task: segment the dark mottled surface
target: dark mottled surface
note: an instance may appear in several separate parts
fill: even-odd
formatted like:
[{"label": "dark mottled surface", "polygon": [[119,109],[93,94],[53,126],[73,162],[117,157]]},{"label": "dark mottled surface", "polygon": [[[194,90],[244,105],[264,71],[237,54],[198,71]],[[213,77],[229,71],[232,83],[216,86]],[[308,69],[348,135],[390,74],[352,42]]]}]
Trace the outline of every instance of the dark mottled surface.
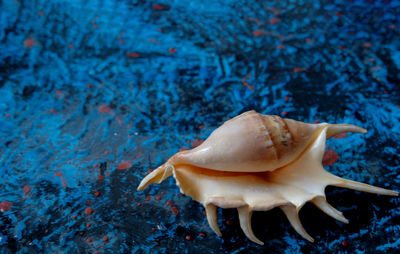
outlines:
[{"label": "dark mottled surface", "polygon": [[146,252],[213,253],[277,252],[282,253],[315,252],[358,253],[395,252],[400,250],[400,216],[399,199],[327,187],[328,200],[350,220],[348,226],[333,220],[311,205],[305,205],[300,214],[304,227],[317,241],[313,244],[306,242],[290,226],[284,215],[278,209],[253,214],[253,227],[256,235],[267,244],[259,247],[248,240],[241,231],[235,210],[219,210],[219,221],[224,237],[219,239],[208,227],[202,206],[180,193],[172,178],[143,192],[135,191],[140,179],[180,149],[194,146],[224,121],[246,110],[253,109],[266,114],[275,114],[308,122],[318,121],[352,123],[369,129],[368,135],[355,134],[328,142],[329,148],[339,154],[339,161],[326,169],[340,176],[396,190],[400,189],[399,145],[400,119],[400,1],[238,1],[204,0],[149,1],[99,0],[82,1],[5,0],[0,3],[0,247],[1,253],[32,253],[41,252],[74,253]]}]

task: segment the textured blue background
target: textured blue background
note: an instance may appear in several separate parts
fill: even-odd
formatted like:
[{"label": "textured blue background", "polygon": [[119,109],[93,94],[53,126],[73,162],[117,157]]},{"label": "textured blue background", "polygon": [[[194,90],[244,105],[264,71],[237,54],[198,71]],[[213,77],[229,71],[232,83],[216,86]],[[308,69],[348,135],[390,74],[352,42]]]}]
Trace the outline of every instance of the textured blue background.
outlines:
[{"label": "textured blue background", "polygon": [[256,235],[267,244],[258,246],[248,241],[241,231],[235,210],[219,210],[219,221],[224,237],[219,239],[208,227],[202,206],[180,193],[172,178],[143,192],[135,191],[140,179],[180,149],[194,147],[224,121],[246,110],[254,109],[261,113],[278,115],[308,122],[319,121],[356,124],[370,130],[367,135],[353,134],[344,139],[334,139],[327,144],[339,155],[339,161],[326,169],[340,176],[400,191],[399,140],[400,124],[400,1],[227,1],[221,0],[131,1],[117,0],[91,1],[2,0],[0,10],[0,248],[2,253],[31,253],[40,252],[75,253],[138,252],[238,253],[245,252],[335,252],[340,253],[395,252],[400,250],[400,214],[399,199],[327,187],[328,200],[351,221],[348,225],[336,222],[308,204],[299,213],[305,228],[317,241],[313,244],[306,242],[291,227],[281,211],[258,212],[253,215],[253,227]]}]

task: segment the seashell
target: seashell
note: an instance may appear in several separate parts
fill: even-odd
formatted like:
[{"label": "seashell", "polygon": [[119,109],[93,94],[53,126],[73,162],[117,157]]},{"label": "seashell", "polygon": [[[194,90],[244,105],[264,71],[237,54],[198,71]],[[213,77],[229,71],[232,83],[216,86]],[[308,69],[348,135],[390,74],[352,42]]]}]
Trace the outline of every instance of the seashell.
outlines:
[{"label": "seashell", "polygon": [[332,207],[326,200],[324,191],[326,186],[330,185],[379,194],[397,196],[397,192],[338,177],[326,171],[322,165],[326,139],[343,132],[368,133],[365,129],[349,124],[309,124],[289,119],[283,119],[278,116],[260,114],[254,111],[248,111],[226,122],[218,128],[199,146],[191,150],[179,152],[170,158],[167,162],[150,173],[141,182],[137,190],[142,190],[152,183],[160,183],[168,177],[173,175],[182,193],[190,196],[205,207],[208,222],[213,231],[218,235],[222,235],[218,226],[216,211],[217,207],[226,208],[237,208],[241,227],[246,236],[252,241],[258,244],[264,244],[254,234],[251,227],[251,217],[253,211],[266,211],[276,207],[280,207],[296,231],[307,240],[313,242],[313,238],[305,231],[297,214],[306,202],[311,202],[328,215],[344,223],[349,223],[341,212]]}]

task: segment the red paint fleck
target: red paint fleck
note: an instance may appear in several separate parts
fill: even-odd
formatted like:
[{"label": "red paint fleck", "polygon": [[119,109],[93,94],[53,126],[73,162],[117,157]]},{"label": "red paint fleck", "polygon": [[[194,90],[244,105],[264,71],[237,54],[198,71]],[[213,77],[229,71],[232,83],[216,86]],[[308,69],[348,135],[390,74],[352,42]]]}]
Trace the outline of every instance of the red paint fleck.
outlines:
[{"label": "red paint fleck", "polygon": [[306,43],[311,43],[309,44],[316,42],[314,40],[310,38],[306,38],[305,42],[306,40]]},{"label": "red paint fleck", "polygon": [[204,128],[204,125],[199,125],[199,127],[198,127],[200,130]]},{"label": "red paint fleck", "polygon": [[99,254],[99,251],[95,251],[94,254]]},{"label": "red paint fleck", "polygon": [[108,155],[109,153],[109,151],[107,149],[104,153],[104,155]]},{"label": "red paint fleck", "polygon": [[104,105],[100,105],[98,108],[99,113],[110,113],[111,111],[111,110],[108,106]]},{"label": "red paint fleck", "polygon": [[142,153],[140,151],[135,159],[137,159],[141,157],[142,155]]},{"label": "red paint fleck", "polygon": [[98,108],[98,112],[101,113],[109,113],[114,116],[120,125],[122,125],[122,121],[119,118],[108,106],[104,105],[100,105]]},{"label": "red paint fleck", "polygon": [[327,150],[324,155],[323,157],[322,164],[325,166],[330,166],[334,164],[339,158],[338,154],[333,150]]},{"label": "red paint fleck", "polygon": [[34,39],[30,38],[26,39],[24,42],[24,46],[29,49],[33,47],[36,43]]},{"label": "red paint fleck", "polygon": [[66,188],[68,187],[66,182],[65,181],[64,176],[61,176],[62,184],[63,187]]},{"label": "red paint fleck", "polygon": [[191,236],[190,235],[186,235],[185,239],[186,237],[186,240],[190,241],[191,240]]},{"label": "red paint fleck", "polygon": [[164,193],[166,192],[161,192],[162,195],[166,194]]},{"label": "red paint fleck", "polygon": [[334,136],[332,137],[336,139],[341,139],[346,138],[348,134],[346,133],[342,133],[338,134]]},{"label": "red paint fleck", "polygon": [[373,45],[369,42],[367,42],[363,44],[363,47],[367,48],[371,48],[372,46]]},{"label": "red paint fleck", "polygon": [[288,113],[289,112],[284,111],[283,110],[282,115],[286,116]]},{"label": "red paint fleck", "polygon": [[98,178],[99,182],[100,181],[104,180],[104,176],[100,174]]},{"label": "red paint fleck", "polygon": [[192,142],[191,143],[191,144],[193,148],[198,146],[202,144],[204,141],[205,140],[201,140],[196,138],[196,140]]},{"label": "red paint fleck", "polygon": [[105,235],[104,237],[103,235],[103,240],[106,241],[110,240],[109,239],[107,235]]},{"label": "red paint fleck", "polygon": [[138,58],[140,56],[139,53],[133,52],[129,52],[131,53],[127,53],[127,56],[133,58]]},{"label": "red paint fleck", "polygon": [[233,223],[233,221],[228,219],[226,221],[227,226],[228,225],[232,225]]},{"label": "red paint fleck", "polygon": [[73,43],[69,43],[68,46],[70,49],[74,48],[74,44]]},{"label": "red paint fleck", "polygon": [[93,167],[97,168],[98,166],[98,164],[94,164]]},{"label": "red paint fleck", "polygon": [[127,161],[120,163],[118,167],[116,168],[119,170],[124,170],[130,168],[132,166],[131,162]]},{"label": "red paint fleck", "polygon": [[173,205],[172,201],[169,200],[166,202],[168,206],[173,206]]},{"label": "red paint fleck", "polygon": [[63,175],[63,173],[61,172],[57,172],[53,174],[55,175],[54,176],[58,177]]},{"label": "red paint fleck", "polygon": [[43,10],[40,10],[39,13],[40,16],[43,16],[44,14]]},{"label": "red paint fleck", "polygon": [[91,215],[93,212],[94,211],[92,207],[87,207],[84,212],[86,215]]},{"label": "red paint fleck", "polygon": [[89,238],[88,237],[87,242],[92,242],[92,240],[93,239]]},{"label": "red paint fleck", "polygon": [[8,201],[4,201],[0,203],[0,212],[4,212],[9,211],[13,203]]},{"label": "red paint fleck", "polygon": [[338,47],[340,50],[344,50],[346,48],[344,46],[340,45]]},{"label": "red paint fleck", "polygon": [[345,247],[349,244],[345,241],[341,241],[343,242],[341,244]]},{"label": "red paint fleck", "polygon": [[184,151],[188,149],[184,147],[183,147],[178,150],[180,151]]},{"label": "red paint fleck", "polygon": [[88,222],[86,225],[87,228],[91,227],[92,224]]},{"label": "red paint fleck", "polygon": [[169,53],[174,54],[178,51],[174,48],[169,48]]},{"label": "red paint fleck", "polygon": [[93,194],[97,197],[100,196],[100,192],[98,191],[97,191]]},{"label": "red paint fleck", "polygon": [[395,24],[391,24],[390,26],[389,24],[389,28],[393,30],[396,29],[396,25]]},{"label": "red paint fleck", "polygon": [[293,69],[293,72],[296,73],[307,70],[307,68],[303,67],[297,67]]},{"label": "red paint fleck", "polygon": [[256,89],[248,83],[247,80],[248,77],[251,77],[251,75],[246,75],[248,76],[245,76],[242,80],[243,85],[247,87],[248,89],[252,90]]},{"label": "red paint fleck", "polygon": [[200,233],[199,236],[201,237],[205,237],[207,235],[204,233]]},{"label": "red paint fleck", "polygon": [[8,113],[4,116],[8,118],[12,115],[9,113]]},{"label": "red paint fleck", "polygon": [[139,202],[138,201],[137,206],[141,206],[143,204]]},{"label": "red paint fleck", "polygon": [[321,123],[321,121],[320,120],[317,120],[313,121],[313,123]]},{"label": "red paint fleck", "polygon": [[281,50],[283,50],[285,48],[283,44],[279,44],[277,47]]},{"label": "red paint fleck", "polygon": [[57,111],[53,108],[51,108],[50,111],[51,113],[56,114],[57,114]]},{"label": "red paint fleck", "polygon": [[153,9],[158,10],[163,10],[164,8],[164,6],[160,4],[159,4],[152,6]]},{"label": "red paint fleck", "polygon": [[87,84],[87,88],[90,88],[94,86],[93,84]]},{"label": "red paint fleck", "polygon": [[173,207],[172,205],[171,210],[175,215],[178,215],[179,214],[179,210],[174,206]]},{"label": "red paint fleck", "polygon": [[152,172],[153,170],[149,168],[147,171],[148,174]]},{"label": "red paint fleck", "polygon": [[159,195],[157,195],[156,198],[156,200],[161,200],[161,196]]},{"label": "red paint fleck", "polygon": [[257,37],[264,35],[263,34],[263,32],[259,30],[255,30],[254,32],[253,30],[253,35]]},{"label": "red paint fleck", "polygon": [[56,93],[59,97],[64,98],[65,97],[62,92],[61,90],[56,90]]},{"label": "red paint fleck", "polygon": [[152,227],[152,228],[153,233],[156,229],[155,227]]},{"label": "red paint fleck", "polygon": [[180,193],[178,193],[177,196],[180,197],[183,195]]},{"label": "red paint fleck", "polygon": [[150,199],[150,196],[148,196],[144,199],[147,201],[151,200]]},{"label": "red paint fleck", "polygon": [[287,101],[291,98],[289,96],[285,96],[285,100]]},{"label": "red paint fleck", "polygon": [[92,19],[91,22],[93,26],[94,29],[98,29],[98,25],[96,24],[94,19]]},{"label": "red paint fleck", "polygon": [[155,44],[159,44],[161,43],[157,40],[153,38],[148,39],[148,41]]},{"label": "red paint fleck", "polygon": [[272,24],[276,24],[280,22],[281,21],[277,18],[272,18],[268,21]]},{"label": "red paint fleck", "polygon": [[338,16],[342,16],[344,15],[340,12],[338,11],[334,13],[336,14],[334,15]]},{"label": "red paint fleck", "polygon": [[23,192],[25,196],[26,195],[31,191],[31,187],[29,185],[25,185],[23,188]]},{"label": "red paint fleck", "polygon": [[28,198],[25,197],[21,199],[23,200],[21,201],[24,201]]}]

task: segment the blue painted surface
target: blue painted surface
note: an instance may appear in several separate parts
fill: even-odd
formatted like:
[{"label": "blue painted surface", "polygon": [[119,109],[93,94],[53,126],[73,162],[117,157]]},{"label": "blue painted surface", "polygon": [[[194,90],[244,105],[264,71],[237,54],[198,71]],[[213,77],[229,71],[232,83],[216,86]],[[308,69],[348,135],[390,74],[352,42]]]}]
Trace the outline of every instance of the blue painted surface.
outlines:
[{"label": "blue painted surface", "polygon": [[229,118],[250,109],[309,122],[318,120],[335,123],[352,123],[368,129],[368,135],[353,134],[344,139],[332,140],[327,143],[341,158],[327,170],[340,176],[396,190],[400,189],[399,143],[400,123],[400,1],[394,1],[190,1],[84,1],[4,0],[0,6],[0,209],[0,250],[4,253],[66,252],[71,253],[145,252],[232,253],[256,252],[305,253],[336,252],[340,253],[395,252],[400,250],[400,216],[399,199],[334,188],[327,188],[328,201],[344,212],[351,224],[346,225],[334,221],[310,205],[306,205],[300,214],[304,226],[316,240],[315,244],[308,243],[295,233],[281,212],[275,210],[253,214],[253,227],[257,236],[267,244],[262,247],[249,242],[240,230],[236,212],[228,209],[218,211],[223,238],[218,238],[208,226],[201,205],[180,194],[172,178],[143,192],[135,191],[140,179],[180,149],[189,148]]}]

